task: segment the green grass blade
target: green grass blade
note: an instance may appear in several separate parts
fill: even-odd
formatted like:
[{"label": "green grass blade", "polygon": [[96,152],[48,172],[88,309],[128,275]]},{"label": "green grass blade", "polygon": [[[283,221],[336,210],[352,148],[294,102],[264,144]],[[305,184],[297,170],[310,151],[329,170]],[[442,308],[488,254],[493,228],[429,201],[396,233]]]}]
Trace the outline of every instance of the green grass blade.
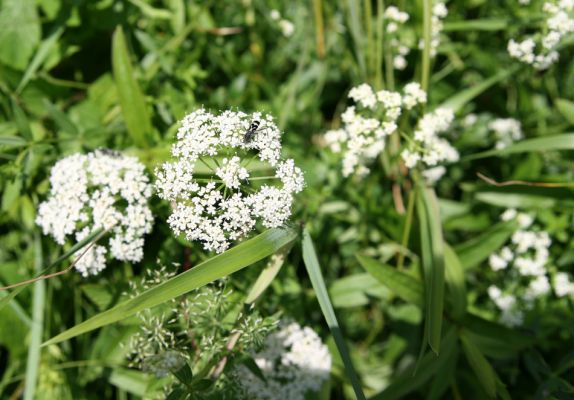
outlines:
[{"label": "green grass blade", "polygon": [[421,85],[424,91],[428,91],[428,86],[430,77],[431,61],[431,50],[432,20],[432,0],[422,0],[423,8],[423,37],[424,45],[421,56],[422,57],[421,64]]},{"label": "green grass blade", "polygon": [[[447,332],[442,340],[442,346],[445,350],[438,356],[430,352],[424,355],[418,364],[418,368],[414,365],[402,372],[398,377],[394,378],[391,384],[381,392],[373,396],[368,400],[390,400],[407,398],[406,395],[416,390],[427,382],[441,370],[454,354],[457,350],[457,345],[455,329],[451,328]],[[443,379],[442,376],[437,379]]]},{"label": "green grass blade", "polygon": [[282,249],[278,252],[269,260],[268,264],[261,272],[256,281],[251,288],[244,302],[248,304],[254,303],[269,286],[282,268],[286,257],[292,248],[292,244]]},{"label": "green grass blade", "polygon": [[124,34],[122,28],[118,27],[114,33],[112,45],[112,67],[114,79],[117,87],[120,103],[127,131],[136,145],[144,147],[148,147],[152,129],[151,123],[143,94],[139,87],[134,75]]},{"label": "green grass blade", "polygon": [[42,41],[32,60],[29,64],[16,90],[16,93],[20,93],[32,78],[37,71],[48,56],[52,48],[60,38],[65,29],[65,21],[62,21],[50,34],[47,38]]},{"label": "green grass blade", "polygon": [[425,279],[425,329],[428,342],[432,350],[437,354],[440,352],[440,345],[442,322],[442,318],[444,306],[444,257],[442,231],[437,199],[433,190],[425,187],[419,186],[417,193],[417,210],[419,217],[420,224],[422,261]]},{"label": "green grass blade", "polygon": [[458,319],[465,315],[467,308],[467,294],[464,274],[464,270],[457,255],[449,245],[445,243],[444,248],[445,276],[445,280],[447,292],[447,298],[449,305],[449,312],[453,318]]},{"label": "green grass blade", "polygon": [[556,107],[562,116],[572,125],[574,125],[574,102],[571,101],[566,99],[556,99],[555,102]]},{"label": "green grass blade", "polygon": [[481,384],[490,398],[495,398],[496,396],[497,377],[492,367],[478,348],[474,344],[471,339],[462,332],[460,336],[466,358]]},{"label": "green grass blade", "polygon": [[477,267],[493,253],[501,248],[511,236],[516,229],[516,224],[511,222],[504,222],[494,226],[483,234],[480,235],[456,246],[455,249],[461,264],[464,269],[471,269]]},{"label": "green grass blade", "polygon": [[444,32],[467,31],[496,31],[503,30],[507,28],[509,23],[509,20],[505,18],[486,18],[484,19],[480,19],[459,21],[445,22],[443,30]]},{"label": "green grass blade", "polygon": [[363,392],[359,378],[354,367],[341,331],[332,305],[330,300],[328,294],[314,246],[311,238],[306,228],[303,233],[303,241],[302,245],[303,259],[313,287],[316,293],[320,307],[330,329],[346,370],[348,376],[350,380],[356,396],[360,400],[364,400],[365,396]]},{"label": "green grass blade", "polygon": [[517,71],[518,66],[503,70],[480,83],[459,92],[441,104],[439,107],[444,108],[449,108],[456,112],[463,108],[466,104],[481,94],[492,86],[508,77]]},{"label": "green grass blade", "polygon": [[[35,393],[38,376],[38,372],[40,364],[40,357],[43,329],[43,319],[45,299],[45,281],[41,280],[34,283],[34,291],[32,307],[32,319],[31,336],[28,350],[25,381],[24,392],[24,400],[33,400],[35,397]],[[40,273],[43,263],[41,240],[39,234],[34,237],[35,259],[35,270]]]},{"label": "green grass blade", "polygon": [[142,310],[158,305],[202,286],[208,283],[236,272],[276,252],[296,239],[297,233],[293,228],[276,228],[267,231],[234,247],[229,250],[210,259],[185,272],[174,277],[146,291],[139,295],[93,317],[73,327],[45,342],[43,346],[60,342],[124,319],[133,315]]},{"label": "green grass blade", "polygon": [[574,134],[570,133],[529,139],[516,142],[503,149],[496,149],[487,151],[464,157],[463,160],[472,160],[490,157],[521,153],[557,150],[574,150]]},{"label": "green grass blade", "polygon": [[424,306],[424,291],[422,283],[413,277],[393,267],[380,263],[369,257],[357,255],[358,260],[365,270],[382,284],[388,287],[391,291],[404,300],[420,307]]},{"label": "green grass blade", "polygon": [[[98,240],[103,234],[105,232],[104,229],[100,228],[75,245],[68,251],[57,259],[47,267],[35,275],[34,278],[37,278],[46,273],[56,266],[61,262],[74,254],[86,246]],[[0,299],[0,311],[13,299],[26,288],[28,287],[28,285],[24,285],[14,289],[10,294]]]}]

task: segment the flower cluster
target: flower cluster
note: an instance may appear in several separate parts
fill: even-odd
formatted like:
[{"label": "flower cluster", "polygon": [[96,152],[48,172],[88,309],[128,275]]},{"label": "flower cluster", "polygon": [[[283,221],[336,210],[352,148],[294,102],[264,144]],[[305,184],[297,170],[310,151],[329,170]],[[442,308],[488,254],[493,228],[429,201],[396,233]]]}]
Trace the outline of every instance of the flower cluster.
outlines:
[{"label": "flower cluster", "polygon": [[507,147],[515,141],[523,139],[523,135],[520,121],[512,118],[497,118],[492,121],[488,124],[488,128],[493,132],[496,140],[496,144],[495,145],[496,149],[501,149]]},{"label": "flower cluster", "polygon": [[106,150],[97,150],[86,155],[75,154],[58,161],[51,170],[49,199],[40,204],[36,221],[46,235],[50,235],[61,245],[65,244],[67,236],[72,236],[77,243],[95,231],[102,228],[110,231],[111,235],[107,246],[101,245],[94,245],[76,262],[75,267],[84,277],[97,274],[106,267],[106,255],[121,261],[138,262],[143,258],[144,235],[151,231],[153,219],[151,211],[147,203],[152,191],[144,166],[134,157],[125,156],[119,153]]},{"label": "flower cluster", "polygon": [[[440,44],[440,36],[443,29],[443,24],[442,20],[448,15],[448,10],[444,2],[440,1],[435,1],[432,8],[431,27],[430,56],[432,57],[436,56],[438,47]],[[425,42],[422,38],[419,43],[419,48],[422,49],[425,47]]]},{"label": "flower cluster", "polygon": [[268,336],[261,351],[253,355],[253,359],[263,374],[265,381],[254,374],[246,367],[242,365],[236,368],[235,373],[237,382],[243,389],[246,398],[262,400],[282,399],[287,400],[304,400],[307,393],[320,391],[323,382],[329,378],[332,362],[330,353],[317,334],[310,327],[302,327],[294,322],[286,324],[278,331]]},{"label": "flower cluster", "polygon": [[569,0],[544,1],[542,9],[545,15],[545,21],[543,30],[544,34],[540,33],[534,37],[530,37],[518,42],[511,38],[508,44],[507,49],[510,56],[531,65],[538,70],[543,70],[548,68],[559,59],[558,47],[565,35],[574,32],[574,19],[571,14],[574,9],[574,1]]},{"label": "flower cluster", "polygon": [[[551,240],[547,232],[536,230],[533,226],[534,220],[529,214],[517,212],[513,209],[508,209],[501,216],[502,221],[515,221],[520,228],[511,235],[510,243],[497,253],[490,256],[489,263],[492,270],[498,273],[503,273],[503,284],[498,286],[493,285],[488,288],[488,294],[501,312],[500,320],[508,326],[515,326],[520,325],[524,322],[525,312],[533,307],[536,300],[541,297],[549,294],[551,290],[551,281],[549,277],[549,251]],[[574,293],[574,283],[570,282],[568,274],[561,272],[556,275],[554,282],[554,291],[560,297]]]},{"label": "flower cluster", "polygon": [[459,158],[459,153],[448,141],[438,135],[447,131],[454,119],[454,114],[452,110],[447,108],[439,108],[434,111],[426,114],[420,119],[414,133],[413,139],[409,145],[401,154],[407,168],[414,168],[420,161],[427,169],[424,173],[426,179],[432,183],[436,182],[445,173],[445,168],[437,165],[442,162],[456,162]]},{"label": "flower cluster", "polygon": [[[172,148],[172,153],[176,160],[164,164],[156,170],[157,179],[156,184],[160,198],[172,201],[173,211],[167,222],[177,235],[184,233],[188,240],[202,242],[204,249],[220,253],[228,248],[232,242],[245,236],[255,228],[258,220],[267,228],[277,227],[286,222],[290,215],[293,195],[303,190],[304,181],[302,172],[291,159],[280,160],[281,148],[280,133],[271,116],[258,113],[251,115],[237,111],[226,111],[217,115],[200,109],[187,115],[183,120],[177,134],[177,141]],[[248,168],[251,162],[259,163],[258,170],[273,171],[271,176],[255,176]],[[245,134],[249,129],[252,134],[248,141]],[[280,182],[280,187],[276,186],[273,182]]]},{"label": "flower cluster", "polygon": [[290,21],[286,19],[282,18],[281,14],[278,10],[274,9],[270,12],[270,16],[272,20],[277,21],[277,22],[282,33],[285,37],[289,37],[293,35],[295,28],[294,24]]},{"label": "flower cluster", "polygon": [[343,175],[346,177],[356,172],[359,176],[366,175],[369,171],[366,165],[374,159],[385,149],[385,138],[397,130],[397,120],[403,109],[409,110],[417,105],[426,102],[426,94],[417,83],[411,83],[405,86],[403,95],[397,92],[383,90],[376,92],[367,84],[362,84],[350,90],[349,96],[356,104],[348,107],[341,117],[345,128],[326,132],[324,136],[325,143],[335,153],[343,152]]},{"label": "flower cluster", "polygon": [[393,53],[393,67],[398,70],[404,70],[407,65],[406,56],[410,53],[410,48],[402,44],[397,35],[399,31],[399,27],[405,24],[409,19],[409,14],[403,11],[401,11],[395,6],[390,6],[385,9],[384,16],[386,21],[386,29],[387,33],[390,38],[389,43]]}]

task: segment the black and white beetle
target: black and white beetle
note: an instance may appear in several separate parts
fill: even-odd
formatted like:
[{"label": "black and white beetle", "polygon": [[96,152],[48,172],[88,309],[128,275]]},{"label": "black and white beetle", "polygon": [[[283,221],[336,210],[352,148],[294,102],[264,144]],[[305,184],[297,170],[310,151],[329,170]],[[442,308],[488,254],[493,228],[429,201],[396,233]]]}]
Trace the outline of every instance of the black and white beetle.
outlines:
[{"label": "black and white beetle", "polygon": [[247,130],[244,135],[244,143],[250,143],[253,138],[260,124],[260,120],[254,120],[252,122]]}]

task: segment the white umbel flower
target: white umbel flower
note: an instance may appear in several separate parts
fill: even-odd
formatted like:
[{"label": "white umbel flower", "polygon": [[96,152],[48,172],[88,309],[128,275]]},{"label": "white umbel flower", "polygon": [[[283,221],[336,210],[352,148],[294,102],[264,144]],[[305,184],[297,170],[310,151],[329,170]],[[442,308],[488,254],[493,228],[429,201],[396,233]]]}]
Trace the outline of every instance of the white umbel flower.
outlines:
[{"label": "white umbel flower", "polygon": [[529,37],[520,41],[512,39],[508,42],[507,49],[510,56],[524,63],[532,65],[536,70],[545,70],[558,61],[559,57],[558,48],[564,37],[574,31],[574,17],[573,19],[574,3],[570,0],[550,0],[543,3],[542,10],[545,16],[544,24],[539,35],[541,38],[535,41],[533,37]]},{"label": "white umbel flower", "polygon": [[496,144],[495,145],[496,149],[502,149],[508,146],[514,142],[523,139],[523,135],[520,121],[512,118],[499,118],[492,121],[488,124],[488,128],[493,132],[496,140]]},{"label": "white umbel flower", "polygon": [[[291,159],[280,160],[280,133],[271,116],[255,113],[251,115],[238,111],[225,111],[219,114],[213,114],[201,108],[187,115],[182,121],[172,153],[176,160],[166,163],[156,170],[156,185],[160,197],[172,202],[173,210],[167,221],[176,235],[183,234],[188,240],[201,242],[206,250],[219,253],[228,249],[232,242],[244,237],[255,228],[258,220],[266,228],[277,227],[285,223],[290,216],[294,194],[303,190],[304,184],[303,173]],[[255,176],[248,168],[253,159],[258,159],[265,171],[273,171],[272,176]],[[258,126],[247,139],[246,133],[253,123]]]},{"label": "white umbel flower", "polygon": [[298,323],[293,322],[285,325],[277,332],[268,336],[261,351],[253,355],[253,358],[265,378],[265,382],[256,376],[246,366],[239,366],[235,371],[235,377],[247,398],[261,400],[272,400],[276,399],[289,400],[304,400],[306,396],[318,392],[323,384],[329,377],[332,361],[327,346],[323,344],[319,336],[310,327],[301,327]]},{"label": "white umbel flower", "polygon": [[[431,19],[431,30],[430,53],[430,57],[435,57],[437,53],[438,48],[440,44],[440,39],[441,33],[443,29],[443,22],[444,18],[448,15],[448,10],[446,6],[442,1],[438,0],[433,2],[432,14]],[[425,47],[425,42],[422,38],[419,43],[419,48],[422,49]]]},{"label": "white umbel flower", "polygon": [[84,276],[95,275],[105,268],[107,254],[120,261],[137,262],[143,258],[143,236],[151,231],[153,218],[147,203],[152,191],[144,166],[134,157],[128,157],[116,152],[97,150],[86,155],[75,154],[58,161],[51,170],[50,181],[51,185],[48,199],[39,206],[36,223],[43,228],[43,233],[51,236],[62,246],[70,235],[77,242],[82,240],[101,227],[112,232],[107,246],[99,244],[92,246],[80,260],[75,264],[75,268]]}]

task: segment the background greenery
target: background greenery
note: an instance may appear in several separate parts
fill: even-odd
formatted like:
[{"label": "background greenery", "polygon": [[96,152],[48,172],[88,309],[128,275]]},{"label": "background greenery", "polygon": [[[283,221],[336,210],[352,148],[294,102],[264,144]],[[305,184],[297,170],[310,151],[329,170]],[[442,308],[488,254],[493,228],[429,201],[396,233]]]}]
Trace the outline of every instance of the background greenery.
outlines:
[{"label": "background greenery", "polygon": [[[307,188],[296,203],[294,222],[305,224],[314,240],[325,283],[365,394],[377,398],[574,398],[574,319],[572,300],[554,301],[535,311],[533,322],[520,331],[500,327],[483,293],[496,276],[489,275],[483,261],[506,241],[513,229],[497,221],[506,206],[533,210],[553,238],[552,259],[563,270],[574,272],[573,210],[574,138],[568,135],[574,124],[574,64],[568,45],[562,50],[560,63],[543,73],[516,64],[506,53],[506,42],[541,17],[513,2],[451,0],[439,54],[433,61],[429,80],[429,108],[446,103],[456,108],[461,118],[469,112],[520,119],[528,139],[563,135],[553,146],[566,151],[543,151],[549,142],[539,142],[516,154],[477,158],[468,157],[493,147],[483,123],[469,129],[459,126],[452,139],[464,158],[438,184],[436,205],[432,192],[423,198],[408,246],[405,271],[393,268],[407,219],[396,208],[391,193],[393,183],[408,189],[408,183],[376,169],[360,183],[341,177],[338,159],[318,146],[317,136],[338,125],[349,88],[364,81],[379,87],[401,86],[422,76],[421,51],[410,51],[408,68],[391,79],[376,61],[387,51],[382,38],[373,33],[382,1],[269,1],[99,0],[0,0],[0,280],[3,286],[30,278],[66,251],[41,234],[34,222],[37,205],[47,195],[49,168],[64,155],[106,147],[137,155],[150,170],[168,157],[178,120],[194,108],[260,110],[273,114],[284,133],[284,151],[306,171]],[[139,371],[128,369],[120,342],[133,333],[136,320],[129,319],[40,349],[40,344],[119,302],[131,278],[160,263],[193,266],[210,258],[196,245],[174,239],[166,225],[167,206],[154,199],[155,230],[146,240],[145,260],[137,265],[115,264],[89,280],[73,273],[30,286],[0,311],[0,391],[2,398],[79,399],[142,397],[154,379]],[[332,380],[324,398],[354,398],[350,383],[326,322],[316,300],[330,302],[308,275],[298,246],[256,305],[263,315],[280,311],[317,330],[329,341],[334,357]],[[434,340],[442,343],[439,356],[427,351],[414,368],[424,343],[420,255],[437,240],[436,228],[450,246],[443,249],[447,272],[445,314]],[[477,179],[477,171],[501,181],[513,179],[567,183],[558,188],[513,186],[498,188]],[[424,2],[396,2],[412,15],[405,34],[412,39],[422,35]],[[247,293],[263,266],[257,264],[234,275],[230,285],[240,293]],[[256,249],[262,253],[228,268],[243,268],[287,243],[283,237]],[[293,36],[285,37],[269,13],[276,8],[296,26]],[[432,233],[420,235],[425,220]]]}]

